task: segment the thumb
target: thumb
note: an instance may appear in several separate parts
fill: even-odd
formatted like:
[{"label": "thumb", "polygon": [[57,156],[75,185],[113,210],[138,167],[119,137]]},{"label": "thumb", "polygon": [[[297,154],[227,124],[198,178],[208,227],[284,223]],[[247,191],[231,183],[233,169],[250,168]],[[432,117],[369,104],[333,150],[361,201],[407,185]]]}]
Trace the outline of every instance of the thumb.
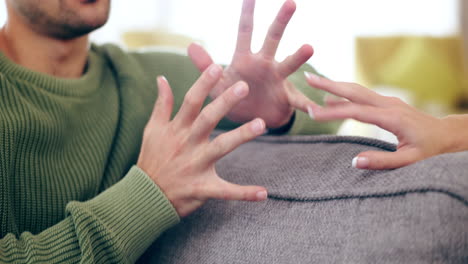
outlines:
[{"label": "thumb", "polygon": [[377,170],[392,169],[399,168],[413,163],[419,160],[417,150],[413,149],[406,150],[399,150],[394,152],[369,151],[358,154],[352,161],[352,166],[356,168],[363,169]]},{"label": "thumb", "polygon": [[231,183],[220,179],[218,183],[206,186],[205,193],[208,199],[232,200],[251,201],[262,201],[267,199],[267,192],[265,188],[258,186],[243,186]]},{"label": "thumb", "polygon": [[208,53],[203,47],[198,44],[194,43],[191,43],[188,48],[188,54],[190,58],[194,64],[198,69],[201,72],[205,71],[208,67],[210,65],[214,62],[213,61]]},{"label": "thumb", "polygon": [[172,91],[170,86],[167,80],[164,76],[158,76],[157,80],[158,92],[158,96],[151,116],[151,120],[153,120],[158,123],[166,123],[170,121],[172,111],[174,102]]}]

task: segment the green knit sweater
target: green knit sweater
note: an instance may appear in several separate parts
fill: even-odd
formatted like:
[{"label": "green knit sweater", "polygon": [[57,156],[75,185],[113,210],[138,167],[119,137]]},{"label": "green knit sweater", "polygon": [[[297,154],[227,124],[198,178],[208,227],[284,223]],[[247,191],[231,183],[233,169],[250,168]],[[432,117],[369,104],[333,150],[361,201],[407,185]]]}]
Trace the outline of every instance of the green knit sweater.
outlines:
[{"label": "green knit sweater", "polygon": [[[175,98],[174,114],[179,107],[185,93],[199,75],[186,56],[162,52],[138,53],[127,53],[114,46],[91,46],[89,54],[87,72],[79,79],[72,80],[55,78],[31,71],[15,64],[0,53],[0,262],[89,263],[133,263],[161,233],[180,221],[177,213],[161,191],[144,172],[135,166],[141,144],[142,132],[152,110],[157,94],[154,77],[165,74],[172,86]],[[303,113],[298,113],[290,133],[327,133],[335,131],[336,125],[313,123]],[[319,102],[322,97],[307,86],[300,71],[290,79]],[[219,127],[228,129],[236,125],[224,120]]]}]

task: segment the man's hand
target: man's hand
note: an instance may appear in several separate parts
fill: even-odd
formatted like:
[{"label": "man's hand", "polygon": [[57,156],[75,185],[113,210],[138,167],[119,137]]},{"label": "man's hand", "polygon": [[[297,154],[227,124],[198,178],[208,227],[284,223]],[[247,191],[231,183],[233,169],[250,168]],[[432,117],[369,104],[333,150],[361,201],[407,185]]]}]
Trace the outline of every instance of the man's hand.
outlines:
[{"label": "man's hand", "polygon": [[159,76],[158,81],[159,94],[151,118],[144,131],[142,148],[137,165],[150,176],[153,181],[159,186],[171,202],[181,217],[186,216],[203,204],[208,199],[217,199],[258,201],[266,199],[267,195],[265,188],[256,186],[240,186],[225,181],[217,175],[214,165],[216,161],[242,144],[264,133],[265,129],[264,121],[258,118],[236,129],[221,135],[210,141],[208,137],[217,124],[230,109],[249,94],[248,86],[243,82],[238,82],[217,97],[218,98],[201,110],[204,101],[210,91],[216,85],[222,74],[222,67],[212,64],[202,75],[187,93],[180,110],[174,118],[170,120],[173,104],[173,98],[170,86],[165,78]]},{"label": "man's hand", "polygon": [[398,168],[440,154],[468,150],[468,141],[465,135],[468,125],[468,115],[451,116],[441,119],[426,114],[405,103],[397,98],[383,96],[357,84],[350,83],[336,82],[311,74],[306,74],[308,82],[311,86],[338,96],[337,98],[330,97],[325,99],[326,106],[322,107],[314,103],[309,105],[309,113],[311,117],[319,121],[340,120],[350,118],[363,122],[376,125],[392,133],[397,136],[399,143],[396,152],[367,151],[357,155],[352,162],[353,166],[362,169],[389,169]]},{"label": "man's hand", "polygon": [[[275,20],[270,27],[262,48],[256,55],[251,52],[251,45],[255,0],[244,0],[240,22],[236,49],[231,64],[226,68],[220,81],[210,94],[211,98],[216,98],[237,81],[245,81],[250,87],[250,94],[228,113],[227,117],[236,122],[245,122],[255,117],[260,117],[264,119],[268,128],[278,128],[288,123],[295,107],[305,112],[310,100],[301,93],[290,83],[285,79],[293,73],[311,57],[313,53],[312,46],[304,45],[294,54],[288,57],[282,62],[275,61],[275,55],[284,31],[296,8],[295,2],[288,0],[284,3]],[[214,62],[205,50],[197,44],[191,44],[187,52],[194,63],[201,72]]]}]

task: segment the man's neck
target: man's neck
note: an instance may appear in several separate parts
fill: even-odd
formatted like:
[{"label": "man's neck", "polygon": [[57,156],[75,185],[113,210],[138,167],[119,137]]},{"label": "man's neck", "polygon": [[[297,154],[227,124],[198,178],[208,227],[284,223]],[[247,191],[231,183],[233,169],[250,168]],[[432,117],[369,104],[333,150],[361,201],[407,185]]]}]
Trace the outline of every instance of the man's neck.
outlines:
[{"label": "man's neck", "polygon": [[10,17],[9,21],[0,31],[0,51],[15,63],[34,71],[62,78],[78,78],[83,75],[86,67],[88,48],[88,35],[79,38],[68,40],[63,40],[51,38],[47,36],[41,35],[33,31],[20,21]]}]

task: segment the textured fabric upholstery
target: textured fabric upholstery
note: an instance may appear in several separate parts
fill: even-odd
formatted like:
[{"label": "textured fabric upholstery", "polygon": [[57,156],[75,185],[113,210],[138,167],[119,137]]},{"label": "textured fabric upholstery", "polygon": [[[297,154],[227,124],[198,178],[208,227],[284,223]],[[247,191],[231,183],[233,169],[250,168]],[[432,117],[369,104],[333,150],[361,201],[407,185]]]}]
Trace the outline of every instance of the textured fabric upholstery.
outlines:
[{"label": "textured fabric upholstery", "polygon": [[394,150],[395,146],[384,142],[365,138],[326,136],[265,136],[240,147],[217,163],[217,172],[227,180],[241,184],[264,185],[269,191],[269,200],[259,203],[241,202],[209,201],[199,210],[165,233],[147,252],[141,261],[153,263],[417,263],[468,263],[468,152],[441,155],[400,169],[383,171],[358,170],[351,167],[351,159],[363,150]]}]

